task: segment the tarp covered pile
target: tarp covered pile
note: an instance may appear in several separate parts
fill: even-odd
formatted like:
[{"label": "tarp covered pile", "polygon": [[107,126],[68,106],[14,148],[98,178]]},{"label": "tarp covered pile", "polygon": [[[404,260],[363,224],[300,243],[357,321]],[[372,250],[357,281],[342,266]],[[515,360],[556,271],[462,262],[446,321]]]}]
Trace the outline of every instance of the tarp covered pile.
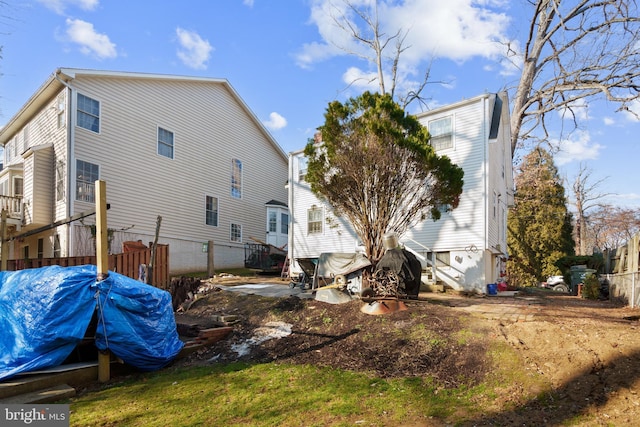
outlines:
[{"label": "tarp covered pile", "polygon": [[22,373],[61,365],[84,337],[95,311],[98,319],[95,344],[99,351],[108,350],[128,364],[138,369],[148,371],[162,368],[172,361],[184,346],[177,333],[170,293],[110,271],[105,281],[96,281],[96,267],[92,265],[71,267],[54,266],[11,272],[0,272],[0,380]]}]

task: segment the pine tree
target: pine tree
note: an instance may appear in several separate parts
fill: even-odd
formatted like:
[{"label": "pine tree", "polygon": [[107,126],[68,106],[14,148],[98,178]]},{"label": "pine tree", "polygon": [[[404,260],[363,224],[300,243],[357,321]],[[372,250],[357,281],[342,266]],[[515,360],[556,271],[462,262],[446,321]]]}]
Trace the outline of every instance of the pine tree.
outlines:
[{"label": "pine tree", "polygon": [[562,274],[554,264],[557,260],[565,256],[574,255],[574,244],[572,236],[571,215],[567,208],[567,199],[551,154],[539,146],[524,157],[518,169],[515,179],[516,190],[513,208],[509,212],[507,241],[510,254],[508,265],[509,278],[512,285],[519,286],[533,285],[551,275]]}]

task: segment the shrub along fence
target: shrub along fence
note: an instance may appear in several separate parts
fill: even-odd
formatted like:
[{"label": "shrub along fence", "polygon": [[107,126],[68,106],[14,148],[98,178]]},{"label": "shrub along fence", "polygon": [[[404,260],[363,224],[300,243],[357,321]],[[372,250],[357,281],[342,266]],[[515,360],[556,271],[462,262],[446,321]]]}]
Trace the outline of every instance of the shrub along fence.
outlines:
[{"label": "shrub along fence", "polygon": [[[148,248],[116,254],[109,255],[109,270],[143,282],[148,283],[165,290],[169,290],[169,246],[157,244],[152,275],[152,280],[147,281],[147,272],[146,267],[151,263],[152,249]],[[96,256],[80,256],[76,257],[56,258],[41,258],[21,260],[9,260],[7,266],[7,270],[12,271],[55,265],[65,266],[73,266],[91,264],[96,264]]]}]

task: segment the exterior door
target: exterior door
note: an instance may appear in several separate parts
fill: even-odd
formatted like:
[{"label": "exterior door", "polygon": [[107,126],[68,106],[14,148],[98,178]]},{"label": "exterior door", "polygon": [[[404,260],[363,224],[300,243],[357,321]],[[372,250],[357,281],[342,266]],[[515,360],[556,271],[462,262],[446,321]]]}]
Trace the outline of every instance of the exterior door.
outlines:
[{"label": "exterior door", "polygon": [[277,207],[267,206],[266,242],[279,248],[287,249],[286,248],[288,241],[288,236],[289,216],[288,209],[284,207]]}]

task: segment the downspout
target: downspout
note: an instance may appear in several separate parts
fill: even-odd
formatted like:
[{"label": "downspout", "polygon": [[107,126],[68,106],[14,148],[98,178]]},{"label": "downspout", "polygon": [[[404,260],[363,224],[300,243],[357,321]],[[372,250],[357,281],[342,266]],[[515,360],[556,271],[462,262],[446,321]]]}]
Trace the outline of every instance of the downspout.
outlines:
[{"label": "downspout", "polygon": [[[54,77],[63,85],[67,88],[67,98],[66,103],[67,109],[66,114],[67,132],[66,157],[67,161],[66,168],[66,180],[67,190],[66,195],[67,199],[66,208],[66,217],[71,217],[74,210],[74,198],[72,194],[72,172],[75,168],[72,161],[72,153],[74,153],[75,139],[75,124],[73,112],[73,100],[74,90],[69,83],[60,78],[60,70],[57,70]],[[65,229],[66,233],[66,254],[61,253],[62,256],[66,255],[68,258],[73,253],[75,249],[73,245],[73,236],[71,232],[72,224],[67,224]]]},{"label": "downspout", "polygon": [[484,118],[482,124],[483,146],[483,164],[484,190],[484,202],[485,207],[484,212],[484,238],[485,242],[483,259],[485,266],[483,267],[485,284],[492,283],[492,278],[487,277],[487,262],[485,258],[487,256],[491,257],[488,263],[493,271],[493,255],[489,245],[489,218],[490,200],[491,200],[489,192],[490,188],[489,177],[488,152],[488,136],[487,122],[491,119],[490,114],[490,110],[488,107],[490,97],[485,97],[483,103],[483,116]]},{"label": "downspout", "polygon": [[293,155],[290,151],[288,158],[289,165],[288,190],[288,197],[289,217],[290,225],[288,229],[289,230],[287,238],[288,238],[288,246],[289,268],[289,273],[293,265],[294,259],[294,253],[295,249],[294,244],[294,236],[295,232],[294,228],[296,223],[295,218],[294,202],[293,193],[293,188],[295,184],[294,180],[293,169]]}]

